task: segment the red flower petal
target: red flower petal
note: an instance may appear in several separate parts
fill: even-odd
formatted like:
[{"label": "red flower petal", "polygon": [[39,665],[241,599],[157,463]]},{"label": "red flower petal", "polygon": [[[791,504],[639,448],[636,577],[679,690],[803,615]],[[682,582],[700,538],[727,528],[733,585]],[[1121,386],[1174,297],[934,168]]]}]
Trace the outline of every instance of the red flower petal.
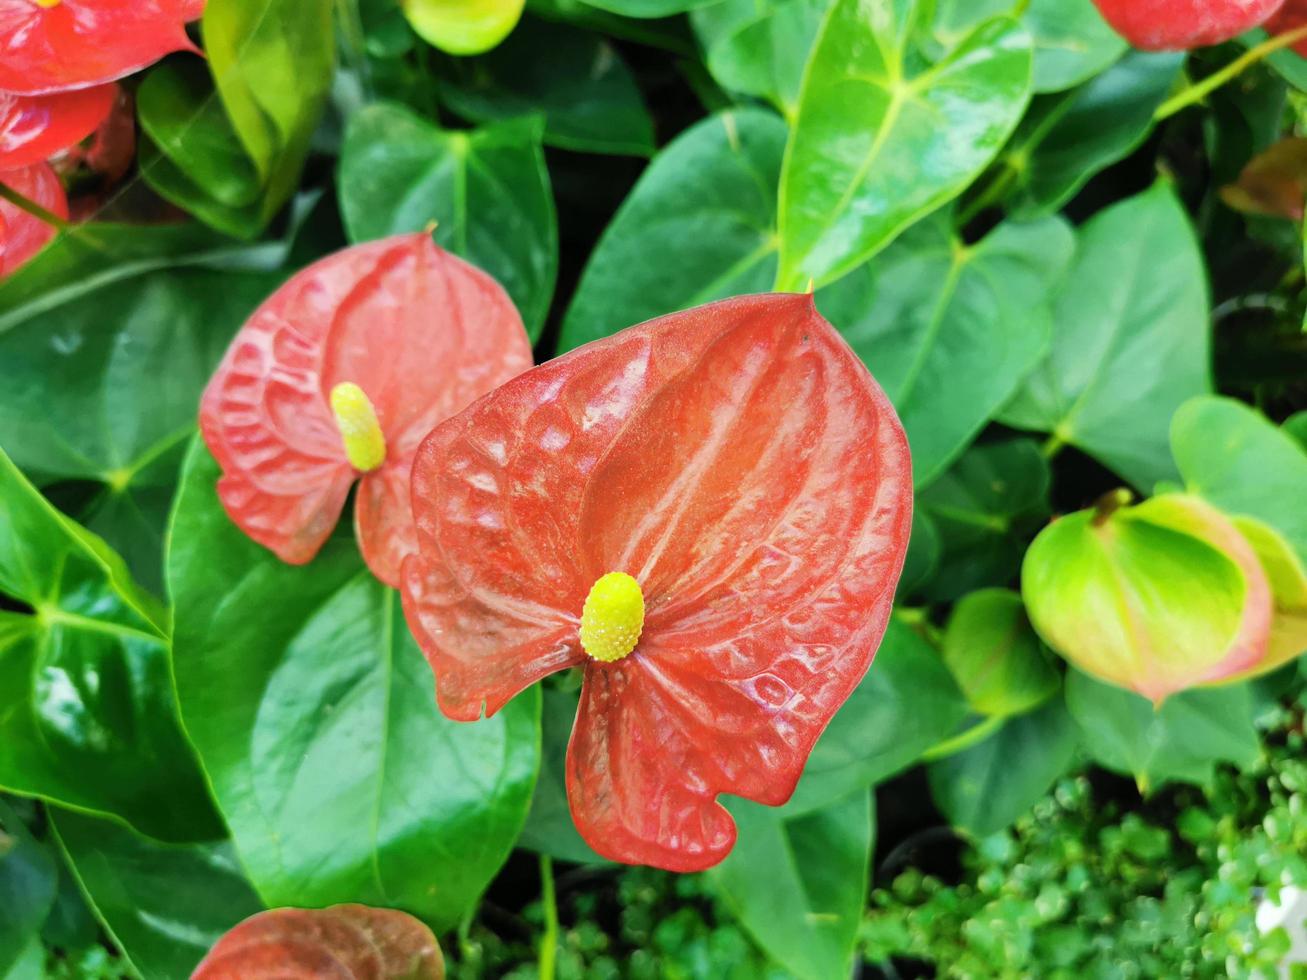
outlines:
[{"label": "red flower petal", "polygon": [[405,561],[405,609],[436,674],[441,707],[454,718],[476,718],[483,700],[491,711],[544,672],[584,660],[575,629],[588,586],[607,571],[624,570],[640,580],[647,606],[644,635],[632,656],[611,666],[589,661],[581,711],[569,756],[569,795],[577,824],[592,846],[610,857],[685,871],[720,861],[734,841],[733,825],[714,799],[723,791],[774,804],[787,800],[818,735],[864,674],[880,641],[906,547],[911,517],[911,468],[902,429],[882,392],[806,296],[766,295],[729,300],[650,322],[561,357],[511,382],[434,431],[418,452],[413,486],[420,552]]},{"label": "red flower petal", "polygon": [[218,941],[192,975],[192,980],[286,980],[330,978],[348,980],[442,980],[444,973],[443,957],[436,939],[425,925],[405,913],[356,905],[340,905],[321,910],[279,909],[257,914],[237,925]]},{"label": "red flower petal", "polygon": [[109,114],[117,95],[117,85],[110,84],[76,91],[37,96],[22,96],[0,91],[0,170],[11,170],[40,162],[78,143],[93,132]]},{"label": "red flower petal", "polygon": [[0,0],[0,90],[26,94],[39,94],[82,88],[116,80],[143,68],[174,51],[195,50],[185,32],[184,22],[199,15],[204,6],[194,0],[63,0],[48,8],[29,0]]},{"label": "red flower petal", "polygon": [[206,391],[201,407],[201,429],[224,473],[218,492],[233,520],[252,537],[292,564],[310,560],[334,527],[356,473],[347,460],[328,398],[338,381],[359,384],[372,401],[387,441],[387,462],[363,479],[355,519],[363,554],[374,574],[389,584],[398,584],[400,559],[414,546],[408,487],[411,456],[422,434],[481,394],[530,365],[530,347],[521,320],[504,291],[487,275],[435,246],[428,234],[408,234],[345,249],[303,270],[265,302],[240,331]]},{"label": "red flower petal", "polygon": [[[5,200],[0,199],[0,276],[8,275],[42,249],[55,233],[55,228]],[[21,169],[0,173],[0,182],[64,220],[68,217],[68,203],[64,189],[57,175],[49,165],[42,162]]]},{"label": "red flower petal", "polygon": [[[1272,35],[1278,36],[1303,27],[1307,25],[1307,0],[1287,0],[1277,13],[1264,23],[1265,28]],[[1293,45],[1293,50],[1307,58],[1307,39],[1303,39]]]},{"label": "red flower petal", "polygon": [[1134,46],[1144,50],[1183,50],[1222,43],[1261,24],[1283,4],[1285,0],[1094,0],[1101,13],[1117,32]]}]

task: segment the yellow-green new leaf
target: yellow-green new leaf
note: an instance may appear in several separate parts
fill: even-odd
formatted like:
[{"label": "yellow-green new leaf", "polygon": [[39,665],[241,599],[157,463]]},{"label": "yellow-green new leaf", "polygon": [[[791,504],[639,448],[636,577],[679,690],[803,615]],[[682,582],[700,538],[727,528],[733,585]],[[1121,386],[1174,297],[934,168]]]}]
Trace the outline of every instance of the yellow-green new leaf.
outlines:
[{"label": "yellow-green new leaf", "polygon": [[525,0],[402,0],[402,8],[413,29],[430,44],[450,54],[461,55],[480,54],[493,48],[506,38],[520,20]]}]

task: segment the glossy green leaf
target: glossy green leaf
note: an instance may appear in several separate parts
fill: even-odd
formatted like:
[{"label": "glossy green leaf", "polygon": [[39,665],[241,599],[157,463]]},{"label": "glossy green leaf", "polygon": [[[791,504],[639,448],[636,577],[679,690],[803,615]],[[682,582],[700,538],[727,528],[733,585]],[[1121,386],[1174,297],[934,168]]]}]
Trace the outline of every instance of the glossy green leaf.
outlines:
[{"label": "glossy green leaf", "polygon": [[784,124],[773,114],[755,108],[722,113],[698,123],[657,154],[617,213],[592,254],[564,320],[559,346],[562,352],[647,319],[728,296],[767,290],[776,268],[775,191],[786,132]]},{"label": "glossy green leaf", "polygon": [[1174,192],[1161,183],[1100,213],[1080,229],[1076,259],[1055,304],[1052,351],[998,418],[1009,425],[1053,433],[1058,440],[1085,450],[1141,490],[1176,476],[1167,451],[1170,416],[1188,398],[1210,391],[1210,332],[1207,275],[1193,230]]},{"label": "glossy green leaf", "polygon": [[740,800],[732,800],[729,807],[739,832],[734,851],[707,875],[744,926],[774,960],[801,980],[828,980],[850,974],[858,928],[867,900],[870,856],[874,839],[874,807],[870,791],[860,790],[821,809],[790,818],[785,807],[771,808]]},{"label": "glossy green leaf", "polygon": [[421,229],[434,221],[436,242],[491,274],[513,298],[533,339],[539,336],[553,293],[558,263],[558,235],[554,207],[541,144],[541,121],[537,118],[512,120],[469,131],[443,130],[398,105],[377,104],[357,112],[350,121],[342,151],[338,190],[346,229],[355,243]]},{"label": "glossy green leaf", "polygon": [[915,762],[924,751],[950,735],[967,714],[967,704],[937,652],[920,636],[898,620],[892,620],[869,672],[834,718],[814,748],[795,793],[785,810],[790,813],[802,813],[823,807],[857,789],[885,780]]},{"label": "glossy green leaf", "polygon": [[925,64],[913,42],[922,13],[916,0],[836,0],[823,25],[806,72],[781,179],[779,208],[781,249],[777,288],[802,290],[811,279],[819,286],[846,274],[888,243],[907,226],[959,194],[998,152],[1022,116],[1029,96],[1031,73],[1030,37],[1017,23],[1004,17],[986,21],[933,63]]},{"label": "glossy green leaf", "polygon": [[501,45],[484,57],[449,60],[439,94],[442,102],[462,117],[484,123],[538,112],[544,116],[544,142],[548,145],[579,151],[650,156],[654,151],[653,123],[633,77],[619,53],[599,35],[543,20],[528,19]]},{"label": "glossy green leaf", "polygon": [[691,19],[706,48],[707,65],[715,80],[726,89],[768,100],[790,120],[796,115],[804,68],[829,4],[826,0],[726,0],[720,3],[694,11]]},{"label": "glossy green leaf", "polygon": [[477,55],[492,49],[506,38],[517,24],[524,7],[524,0],[399,0],[400,6],[414,31],[428,43],[448,53],[458,55]]},{"label": "glossy green leaf", "polygon": [[712,4],[716,0],[584,0],[587,5],[615,14],[630,18],[664,18]]},{"label": "glossy green leaf", "polygon": [[1067,675],[1066,702],[1083,734],[1083,744],[1094,759],[1103,766],[1134,777],[1143,790],[1171,781],[1204,784],[1210,779],[1216,765],[1227,761],[1245,769],[1258,759],[1261,745],[1253,723],[1254,701],[1248,684],[1185,691],[1166,700],[1158,710],[1146,699],[1073,670]]},{"label": "glossy green leaf", "polygon": [[163,839],[186,840],[221,832],[189,745],[179,727],[168,668],[165,611],[132,582],[122,561],[103,542],[57,512],[0,451],[0,595],[26,606],[31,612],[0,609],[0,789],[124,819],[142,831]]},{"label": "glossy green leaf", "polygon": [[951,612],[942,643],[942,657],[973,708],[985,715],[1013,715],[1027,712],[1051,698],[1060,688],[1061,676],[1030,625],[1019,593],[1006,589],[993,588],[976,591],[963,598]]},{"label": "glossy green leaf", "polygon": [[1187,489],[1230,513],[1258,518],[1282,533],[1305,563],[1307,552],[1307,449],[1253,408],[1227,397],[1203,397],[1187,402],[1175,414],[1171,427],[1171,450]]},{"label": "glossy green leaf", "polygon": [[175,980],[189,976],[210,948],[228,929],[264,908],[243,875],[229,843],[165,845],[103,820],[61,810],[50,812],[52,828],[68,862],[118,948],[144,980]]},{"label": "glossy green leaf", "polygon": [[218,466],[198,443],[188,458],[170,531],[168,582],[174,602],[174,669],[182,712],[244,863],[260,896],[270,905],[311,906],[350,902],[402,908],[445,930],[460,922],[508,855],[526,817],[539,762],[540,692],[532,688],[491,719],[467,725],[446,719],[435,706],[433,676],[404,623],[398,595],[378,583],[361,563],[352,534],[342,531],[306,568],[287,565],[239,532],[216,499]]},{"label": "glossy green leaf", "polygon": [[234,250],[229,243],[197,227],[92,225],[81,235],[63,237],[17,275],[0,284],[0,363],[4,364],[5,385],[0,386],[0,445],[42,486],[68,480],[93,481],[100,489],[75,509],[74,515],[120,551],[142,583],[157,591],[161,585],[162,533],[184,445],[194,431],[200,392],[235,330],[281,278],[278,273],[259,271],[280,261],[281,249]]},{"label": "glossy green leaf", "polygon": [[34,838],[19,816],[4,800],[0,797],[0,977],[4,977],[15,967],[29,942],[37,937],[55,899],[57,876],[56,866],[46,848]]},{"label": "glossy green leaf", "polygon": [[565,775],[566,752],[577,712],[579,692],[543,686],[542,747],[540,770],[526,823],[518,841],[519,846],[563,860],[589,864],[607,863],[581,837],[572,819],[566,794]]},{"label": "glossy green leaf", "polygon": [[1184,62],[1184,54],[1132,52],[1103,73],[1076,89],[1036,99],[998,163],[1008,169],[1000,179],[1009,182],[1008,211],[1016,216],[1033,216],[1058,211],[1096,174],[1131,154],[1154,129],[1154,112],[1166,98]]},{"label": "glossy green leaf", "polygon": [[938,569],[923,592],[933,601],[951,601],[975,589],[995,585],[1004,585],[1016,580],[1026,545],[1051,512],[1049,497],[1051,476],[1048,463],[1033,440],[1022,438],[975,445],[919,496],[917,510],[929,517],[938,533],[942,547]]},{"label": "glossy green leaf", "polygon": [[1079,733],[1061,697],[1036,711],[1008,719],[998,732],[961,752],[931,763],[927,770],[931,791],[937,806],[953,825],[978,838],[1003,830],[1047,794],[1051,786],[1073,765]]},{"label": "glossy green leaf", "polygon": [[1073,232],[1062,219],[1052,218],[1030,224],[1005,223],[972,247],[955,238],[946,219],[931,219],[918,224],[856,276],[848,278],[818,296],[818,307],[835,324],[876,377],[896,407],[912,445],[914,481],[918,488],[928,486],[960,453],[1011,396],[1047,350],[1052,326],[1051,299],[1071,260],[1075,245]]}]

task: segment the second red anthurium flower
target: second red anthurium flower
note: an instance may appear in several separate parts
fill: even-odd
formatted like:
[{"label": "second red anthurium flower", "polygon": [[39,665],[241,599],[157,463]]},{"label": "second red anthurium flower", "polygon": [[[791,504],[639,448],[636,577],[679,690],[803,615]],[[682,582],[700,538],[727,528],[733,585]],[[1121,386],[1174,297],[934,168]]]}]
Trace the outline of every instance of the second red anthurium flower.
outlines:
[{"label": "second red anthurium flower", "polygon": [[520,318],[509,297],[490,276],[436,246],[427,232],[393,237],[345,249],[304,269],[273,294],[238,332],[202,398],[200,422],[203,438],[224,472],[217,491],[229,515],[249,535],[289,563],[305,563],[315,555],[336,524],[353,482],[361,477],[355,508],[356,531],[364,558],[378,579],[397,586],[401,558],[414,547],[409,488],[411,461],[420,441],[435,425],[531,365],[531,348]]},{"label": "second red anthurium flower", "polygon": [[651,321],[566,354],[510,381],[435,429],[417,452],[412,489],[419,550],[404,561],[402,590],[407,620],[434,668],[439,706],[452,718],[470,721],[496,711],[524,687],[554,671],[584,664],[581,704],[567,755],[567,789],[574,821],[588,843],[605,857],[684,872],[717,864],[735,844],[735,824],[715,799],[723,792],[778,806],[790,797],[816,739],[865,674],[883,635],[910,533],[912,481],[908,446],[892,406],[865,368],[806,296],[773,294],[736,298]]}]

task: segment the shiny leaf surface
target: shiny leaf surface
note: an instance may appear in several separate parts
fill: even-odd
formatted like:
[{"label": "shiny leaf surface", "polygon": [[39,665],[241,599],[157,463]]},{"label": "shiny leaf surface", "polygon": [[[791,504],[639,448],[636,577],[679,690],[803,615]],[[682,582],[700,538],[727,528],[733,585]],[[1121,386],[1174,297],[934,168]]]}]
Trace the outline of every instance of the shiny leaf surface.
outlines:
[{"label": "shiny leaf surface", "polygon": [[645,323],[559,358],[518,377],[435,430],[417,454],[413,483],[420,552],[405,561],[403,589],[407,618],[436,672],[440,705],[452,717],[468,720],[492,713],[532,680],[586,659],[577,637],[578,615],[591,584],[604,572],[630,568],[645,595],[644,631],[634,654],[611,665],[590,661],[568,760],[568,799],[582,837],[603,856],[682,870],[701,869],[720,861],[734,842],[734,827],[714,798],[724,792],[775,805],[787,800],[819,732],[863,677],[885,626],[911,523],[907,447],[887,399],[805,296],[769,294],[737,298]]},{"label": "shiny leaf surface", "polygon": [[914,34],[923,15],[916,0],[870,3],[865,0],[836,0],[825,20],[804,79],[780,185],[780,263],[777,288],[803,289],[811,278],[819,286],[842,276],[889,243],[904,227],[958,195],[998,152],[1018,122],[1030,93],[1032,59],[1029,34],[1007,17],[987,21],[932,63],[924,63],[914,46]]},{"label": "shiny leaf surface", "polygon": [[0,451],[0,596],[25,604],[31,612],[0,611],[0,788],[86,810],[116,816],[161,839],[184,840],[220,832],[193,755],[179,727],[167,663],[166,613],[133,584],[121,560],[98,539],[58,513]]},{"label": "shiny leaf surface", "polygon": [[541,145],[540,119],[517,119],[470,131],[443,130],[398,106],[383,104],[362,109],[351,118],[342,150],[339,185],[342,213],[351,239],[356,242],[423,229],[434,221],[436,243],[488,272],[505,288],[518,308],[533,340],[539,335],[553,293],[558,257],[556,217]]},{"label": "shiny leaf surface", "polygon": [[1160,183],[1148,191],[1100,212],[1079,230],[1077,254],[1069,274],[1056,299],[1052,350],[998,419],[1018,427],[1052,432],[1059,440],[1088,452],[1143,491],[1176,475],[1167,453],[1169,419],[1182,402],[1211,388],[1209,360],[1210,333],[1206,270],[1189,220],[1172,191]]},{"label": "shiny leaf surface", "polygon": [[539,759],[539,697],[532,691],[483,724],[467,727],[444,719],[433,703],[430,673],[401,619],[398,598],[370,576],[349,540],[330,541],[309,570],[284,564],[232,526],[215,493],[219,467],[198,445],[189,458],[171,528],[168,583],[175,603],[174,668],[182,712],[244,863],[259,893],[269,905],[320,905],[350,900],[404,907],[440,929],[451,928],[469,911],[506,857],[527,813]]}]

